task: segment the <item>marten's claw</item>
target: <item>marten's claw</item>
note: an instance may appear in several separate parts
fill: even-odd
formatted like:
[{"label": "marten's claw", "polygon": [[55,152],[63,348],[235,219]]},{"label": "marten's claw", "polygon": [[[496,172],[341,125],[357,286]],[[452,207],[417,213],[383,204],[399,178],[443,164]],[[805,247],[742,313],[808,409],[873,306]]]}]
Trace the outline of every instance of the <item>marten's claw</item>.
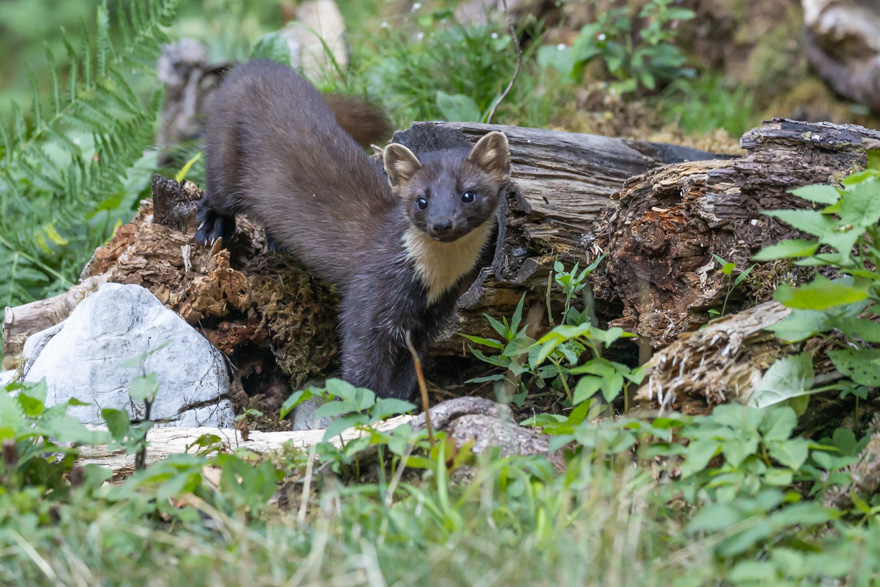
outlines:
[{"label": "marten's claw", "polygon": [[203,201],[200,205],[197,219],[200,223],[195,236],[195,241],[200,244],[211,246],[220,238],[227,240],[234,234],[236,229],[235,218],[232,216],[225,216],[218,214]]}]

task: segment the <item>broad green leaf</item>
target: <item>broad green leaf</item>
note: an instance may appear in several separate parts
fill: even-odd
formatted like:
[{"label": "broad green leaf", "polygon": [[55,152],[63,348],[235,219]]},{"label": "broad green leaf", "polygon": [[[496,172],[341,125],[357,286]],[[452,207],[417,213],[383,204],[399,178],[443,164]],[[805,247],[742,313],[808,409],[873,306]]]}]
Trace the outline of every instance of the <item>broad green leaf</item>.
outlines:
[{"label": "broad green leaf", "polygon": [[553,351],[553,350],[563,342],[563,339],[556,337],[549,340],[541,345],[540,349],[535,359],[533,367],[542,364]]},{"label": "broad green leaf", "polygon": [[773,513],[770,517],[770,522],[778,526],[787,526],[800,525],[805,528],[825,523],[837,517],[833,511],[816,503],[804,502],[790,505],[780,511]]},{"label": "broad green leaf", "polygon": [[740,434],[744,432],[757,431],[764,416],[762,411],[751,407],[734,404],[724,404],[716,407],[712,414],[712,418],[718,423],[731,428],[735,431]]},{"label": "broad green leaf", "polygon": [[130,397],[136,402],[143,402],[153,399],[159,388],[159,383],[157,375],[153,372],[145,376],[138,376],[132,379],[129,392]]},{"label": "broad green leaf", "polygon": [[876,225],[880,219],[880,181],[872,179],[852,186],[848,186],[841,201],[839,214],[841,224],[848,225],[853,225],[862,229]]},{"label": "broad green leaf", "polygon": [[17,399],[5,392],[0,392],[0,428],[8,428],[17,431],[23,426],[25,415],[21,406]]},{"label": "broad green leaf", "polygon": [[833,322],[834,326],[841,331],[849,335],[871,343],[880,343],[880,324],[871,320],[852,317],[843,317],[837,319]]},{"label": "broad green leaf", "polygon": [[34,383],[26,382],[22,384],[15,384],[23,386],[21,388],[20,395],[26,395],[40,402],[41,404],[45,404],[48,389],[45,377],[38,382]]},{"label": "broad green leaf", "polygon": [[692,10],[686,8],[674,7],[668,7],[665,11],[665,18],[671,21],[678,20],[680,21],[692,19],[696,17],[696,13]]},{"label": "broad green leaf", "polygon": [[830,185],[808,185],[789,191],[794,195],[811,202],[828,205],[836,203],[840,198],[840,194],[837,189]]},{"label": "broad green leaf", "polygon": [[39,415],[45,411],[45,407],[42,401],[27,394],[23,391],[18,394],[17,399],[26,417],[34,417]]},{"label": "broad green leaf", "polygon": [[263,35],[252,48],[250,60],[263,59],[269,59],[290,66],[291,64],[291,55],[289,46],[285,37],[278,32],[272,32]]},{"label": "broad green leaf", "polygon": [[616,398],[620,393],[622,391],[624,382],[623,377],[620,373],[615,373],[610,376],[603,379],[603,385],[602,389],[605,400],[609,402]]},{"label": "broad green leaf", "polygon": [[55,437],[56,442],[65,442],[85,444],[102,444],[107,442],[109,438],[109,432],[98,430],[89,430],[84,424],[74,417],[64,415],[40,423],[36,428],[39,433]]},{"label": "broad green leaf", "polygon": [[287,416],[287,414],[299,405],[316,395],[311,388],[306,390],[299,390],[293,393],[290,397],[285,400],[280,409],[279,418],[283,418]]},{"label": "broad green leaf", "polygon": [[786,487],[791,485],[793,478],[793,473],[789,470],[778,468],[769,468],[764,474],[764,484],[779,487]]},{"label": "broad green leaf", "polygon": [[330,418],[344,414],[348,414],[354,410],[350,402],[342,401],[330,401],[317,408],[314,414],[316,418]]},{"label": "broad green leaf", "polygon": [[357,389],[350,383],[340,379],[334,378],[330,378],[325,382],[326,390],[328,393],[335,397],[345,401],[354,402],[357,396]]},{"label": "broad green leaf", "polygon": [[535,340],[525,335],[525,332],[521,332],[511,341],[510,341],[504,349],[502,354],[508,357],[514,357],[529,352],[535,343]]},{"label": "broad green leaf", "polygon": [[323,437],[323,441],[326,442],[352,427],[361,424],[366,424],[368,421],[368,416],[365,414],[353,414],[348,416],[342,417],[335,420],[328,426]]},{"label": "broad green leaf", "polygon": [[585,334],[591,332],[592,328],[588,322],[577,326],[561,325],[556,327],[537,341],[538,344],[542,344],[552,339],[557,338],[565,340],[571,339]]},{"label": "broad green leaf", "polygon": [[373,417],[384,418],[394,415],[399,415],[414,411],[416,407],[411,403],[407,401],[395,398],[382,398],[377,401],[371,411]]},{"label": "broad green leaf", "polygon": [[767,584],[777,581],[777,576],[776,569],[772,563],[767,561],[746,560],[742,560],[735,565],[728,574],[727,579],[733,584],[748,583]]},{"label": "broad green leaf", "polygon": [[712,458],[720,451],[721,445],[719,442],[711,440],[697,440],[692,442],[687,448],[686,458],[681,467],[681,478],[685,479],[705,469]]},{"label": "broad green leaf", "polygon": [[557,70],[562,76],[571,76],[575,68],[575,54],[573,48],[569,47],[554,45],[546,45],[539,48],[537,54],[537,62],[539,66],[546,69],[551,67]]},{"label": "broad green leaf", "polygon": [[715,532],[723,530],[743,520],[745,516],[743,512],[729,504],[721,503],[714,503],[703,508],[691,519],[687,526],[687,533],[693,533],[702,531]]},{"label": "broad green leaf", "polygon": [[780,407],[766,412],[759,428],[765,442],[771,441],[782,442],[789,439],[797,423],[797,417],[795,413],[792,409],[785,407]]},{"label": "broad green leaf", "polygon": [[580,404],[597,393],[602,386],[603,380],[601,377],[589,376],[589,375],[581,378],[578,382],[575,388],[572,400],[572,404],[576,405]]},{"label": "broad green leaf", "polygon": [[121,443],[124,440],[130,429],[130,416],[126,411],[109,408],[105,408],[101,410],[101,415],[105,422],[114,440]]},{"label": "broad green leaf", "polygon": [[851,349],[830,350],[827,353],[836,369],[857,383],[871,387],[880,387],[880,349],[864,348],[859,350]]},{"label": "broad green leaf", "polygon": [[802,239],[792,239],[790,240],[784,240],[776,244],[762,248],[759,252],[752,256],[752,259],[756,261],[766,261],[785,258],[789,258],[804,257],[812,255],[819,247],[819,242]]},{"label": "broad green leaf", "polygon": [[719,544],[719,553],[724,556],[732,556],[740,554],[752,548],[765,539],[773,535],[774,529],[770,523],[763,519],[758,519],[752,526]]},{"label": "broad green leaf", "polygon": [[802,310],[793,310],[791,314],[778,323],[765,329],[772,332],[780,339],[789,342],[798,342],[807,339],[815,334],[829,329],[828,318],[826,313],[820,311]]},{"label": "broad green leaf", "polygon": [[763,212],[765,215],[777,218],[797,229],[817,237],[821,237],[832,232],[835,228],[837,224],[835,220],[817,211],[809,210],[776,210]]},{"label": "broad green leaf", "polygon": [[463,334],[459,335],[463,337],[472,342],[500,350],[504,349],[505,345],[498,341],[494,339],[489,339]]},{"label": "broad green leaf", "polygon": [[762,409],[791,398],[807,394],[813,385],[814,374],[812,360],[810,354],[805,352],[795,355],[790,355],[776,361],[764,374],[761,381],[753,392],[749,399],[748,405]]},{"label": "broad green leaf", "polygon": [[812,310],[823,310],[837,306],[854,303],[867,299],[869,294],[867,286],[860,284],[855,284],[850,280],[838,280],[832,281],[820,275],[810,283],[796,289],[786,284],[782,284],[776,289],[773,298],[789,308]]},{"label": "broad green leaf", "polygon": [[727,439],[721,446],[723,454],[728,464],[734,467],[738,467],[747,458],[752,455],[757,451],[759,443],[759,438],[752,436]]},{"label": "broad green leaf", "polygon": [[438,91],[436,95],[436,104],[441,114],[447,121],[456,122],[480,122],[482,119],[482,114],[480,109],[475,100],[469,96],[461,94],[456,94],[452,95],[442,91]]},{"label": "broad green leaf", "polygon": [[798,471],[806,460],[809,454],[809,443],[803,439],[798,438],[779,443],[769,443],[769,450],[770,456],[783,465],[790,468],[793,471]]}]

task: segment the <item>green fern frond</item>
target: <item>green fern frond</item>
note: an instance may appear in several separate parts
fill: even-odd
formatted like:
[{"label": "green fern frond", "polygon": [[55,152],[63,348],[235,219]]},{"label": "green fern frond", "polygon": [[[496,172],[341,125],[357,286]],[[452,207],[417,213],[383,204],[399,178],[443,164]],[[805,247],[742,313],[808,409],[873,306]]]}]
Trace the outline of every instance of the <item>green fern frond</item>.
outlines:
[{"label": "green fern frond", "polygon": [[[59,293],[74,283],[81,268],[96,247],[106,240],[116,224],[129,218],[140,197],[149,189],[149,167],[138,163],[151,146],[163,94],[160,90],[141,96],[132,83],[137,74],[153,76],[152,67],[166,38],[163,28],[172,24],[180,0],[138,0],[124,3],[119,0],[115,24],[121,32],[121,43],[112,43],[110,12],[105,1],[97,10],[97,32],[90,37],[83,22],[83,42],[78,50],[62,28],[61,33],[67,64],[57,65],[55,56],[47,47],[46,56],[49,67],[49,92],[42,96],[39,81],[29,69],[32,91],[32,105],[27,121],[18,105],[13,103],[10,123],[0,123],[0,308]],[[66,67],[68,82],[62,90],[60,67]],[[127,187],[134,172],[143,180],[133,187]]]}]

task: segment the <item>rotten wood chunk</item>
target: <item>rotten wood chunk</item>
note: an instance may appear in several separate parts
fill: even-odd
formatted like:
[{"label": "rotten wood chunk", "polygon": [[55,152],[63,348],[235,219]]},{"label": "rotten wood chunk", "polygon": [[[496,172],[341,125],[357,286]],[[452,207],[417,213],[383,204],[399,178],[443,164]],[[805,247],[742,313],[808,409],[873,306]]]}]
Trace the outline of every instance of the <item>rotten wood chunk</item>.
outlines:
[{"label": "rotten wood chunk", "polygon": [[[680,333],[693,330],[708,321],[710,309],[720,310],[728,292],[729,280],[713,253],[738,267],[734,276],[751,265],[750,257],[764,246],[800,235],[791,228],[764,215],[760,211],[810,206],[787,192],[803,185],[836,182],[854,170],[866,167],[868,150],[879,147],[880,133],[860,127],[777,119],[747,133],[741,142],[748,155],[731,161],[698,161],[665,166],[626,180],[618,195],[619,207],[607,210],[595,227],[596,245],[608,255],[606,265],[594,275],[594,290],[598,301],[621,307],[620,316],[610,322],[649,340],[655,350],[673,342]],[[800,269],[787,262],[760,263],[730,297],[728,310],[768,300],[780,282],[794,282],[806,276]]]},{"label": "rotten wood chunk", "polygon": [[784,343],[764,329],[777,323],[790,314],[790,310],[776,302],[768,302],[739,313],[718,319],[699,331],[682,334],[677,341],[655,354],[646,365],[647,379],[636,395],[636,400],[649,402],[661,408],[672,409],[689,414],[703,414],[709,412],[712,406],[728,402],[746,403],[765,372],[778,358],[799,350],[800,346]]}]

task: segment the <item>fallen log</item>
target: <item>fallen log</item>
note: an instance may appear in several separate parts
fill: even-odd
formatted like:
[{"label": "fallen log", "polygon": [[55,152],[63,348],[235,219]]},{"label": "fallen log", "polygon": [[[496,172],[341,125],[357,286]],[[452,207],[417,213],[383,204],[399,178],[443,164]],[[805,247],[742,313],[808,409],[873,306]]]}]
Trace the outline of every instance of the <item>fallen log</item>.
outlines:
[{"label": "fallen log", "polygon": [[671,409],[688,414],[703,414],[711,411],[712,406],[729,402],[747,403],[753,391],[758,387],[765,372],[778,358],[801,351],[801,345],[792,345],[777,339],[774,334],[765,329],[778,323],[790,314],[790,310],[777,302],[771,301],[713,321],[705,329],[681,334],[676,341],[655,354],[645,366],[647,377],[635,397],[637,402],[645,402],[663,409]]},{"label": "fallen log", "polygon": [[[444,431],[459,448],[471,442],[471,450],[478,454],[492,447],[501,447],[501,455],[545,455],[560,471],[564,466],[561,451],[549,452],[549,437],[536,430],[519,426],[506,406],[481,398],[465,397],[444,402],[430,408],[432,426],[437,431]],[[147,467],[172,455],[189,453],[202,435],[212,435],[216,437],[212,452],[231,452],[241,448],[260,454],[277,451],[286,446],[302,449],[307,449],[321,442],[325,433],[324,429],[287,432],[272,432],[250,431],[244,437],[239,429],[195,428],[151,428],[147,435],[148,449],[146,453]],[[100,445],[80,447],[78,465],[95,464],[112,470],[117,481],[133,475],[135,456]],[[400,416],[382,421],[373,426],[375,430],[389,432],[406,423],[416,432],[425,427],[425,415],[415,416]],[[338,446],[363,435],[362,431],[350,428],[329,441]]]},{"label": "fallen log", "polygon": [[[792,233],[759,211],[803,205],[786,191],[803,184],[830,182],[867,163],[867,151],[880,145],[880,134],[860,127],[775,120],[747,134],[742,141],[747,156],[729,161],[680,147],[550,131],[460,123],[419,123],[394,137],[415,151],[470,144],[487,131],[500,128],[509,136],[513,163],[511,188],[499,215],[498,237],[458,301],[458,313],[434,351],[434,356],[462,354],[466,348],[455,332],[495,336],[482,314],[510,316],[524,291],[535,308],[549,301],[555,317],[564,303],[557,289],[546,294],[554,259],[583,266],[604,251],[608,262],[593,275],[598,317],[633,331],[658,348],[709,320],[708,309],[721,307],[728,285],[712,252],[745,268],[753,251]],[[97,250],[82,277],[143,285],[195,327],[230,358],[233,369],[232,397],[245,406],[256,393],[261,410],[277,407],[289,391],[330,366],[337,352],[336,299],[333,288],[312,278],[290,255],[269,255],[261,229],[242,218],[239,231],[224,247],[211,250],[193,244],[195,204],[202,194],[196,185],[155,178],[152,201],[144,204],[133,222],[120,228],[110,243]],[[764,264],[730,297],[733,310],[768,298],[777,283],[798,278],[792,266]],[[4,353],[15,354],[28,332],[19,307],[11,309],[4,324]],[[42,316],[40,326],[64,318],[63,311]]]},{"label": "fallen log", "polygon": [[[721,310],[731,282],[713,254],[734,263],[740,272],[751,265],[750,257],[764,246],[799,235],[796,231],[760,213],[767,210],[802,207],[808,204],[787,192],[802,185],[835,183],[851,172],[866,167],[868,151],[880,148],[880,133],[857,126],[775,119],[745,134],[740,143],[747,152],[744,157],[727,161],[699,161],[665,166],[626,180],[620,192],[614,195],[620,206],[608,209],[594,227],[595,245],[608,255],[608,262],[594,276],[594,293],[598,301],[622,307],[609,323],[639,335],[657,349],[672,343],[680,333],[696,329],[710,320],[709,309]],[[788,261],[758,264],[745,281],[731,293],[728,309],[735,310],[769,300],[779,282],[796,282],[806,275]]]}]

